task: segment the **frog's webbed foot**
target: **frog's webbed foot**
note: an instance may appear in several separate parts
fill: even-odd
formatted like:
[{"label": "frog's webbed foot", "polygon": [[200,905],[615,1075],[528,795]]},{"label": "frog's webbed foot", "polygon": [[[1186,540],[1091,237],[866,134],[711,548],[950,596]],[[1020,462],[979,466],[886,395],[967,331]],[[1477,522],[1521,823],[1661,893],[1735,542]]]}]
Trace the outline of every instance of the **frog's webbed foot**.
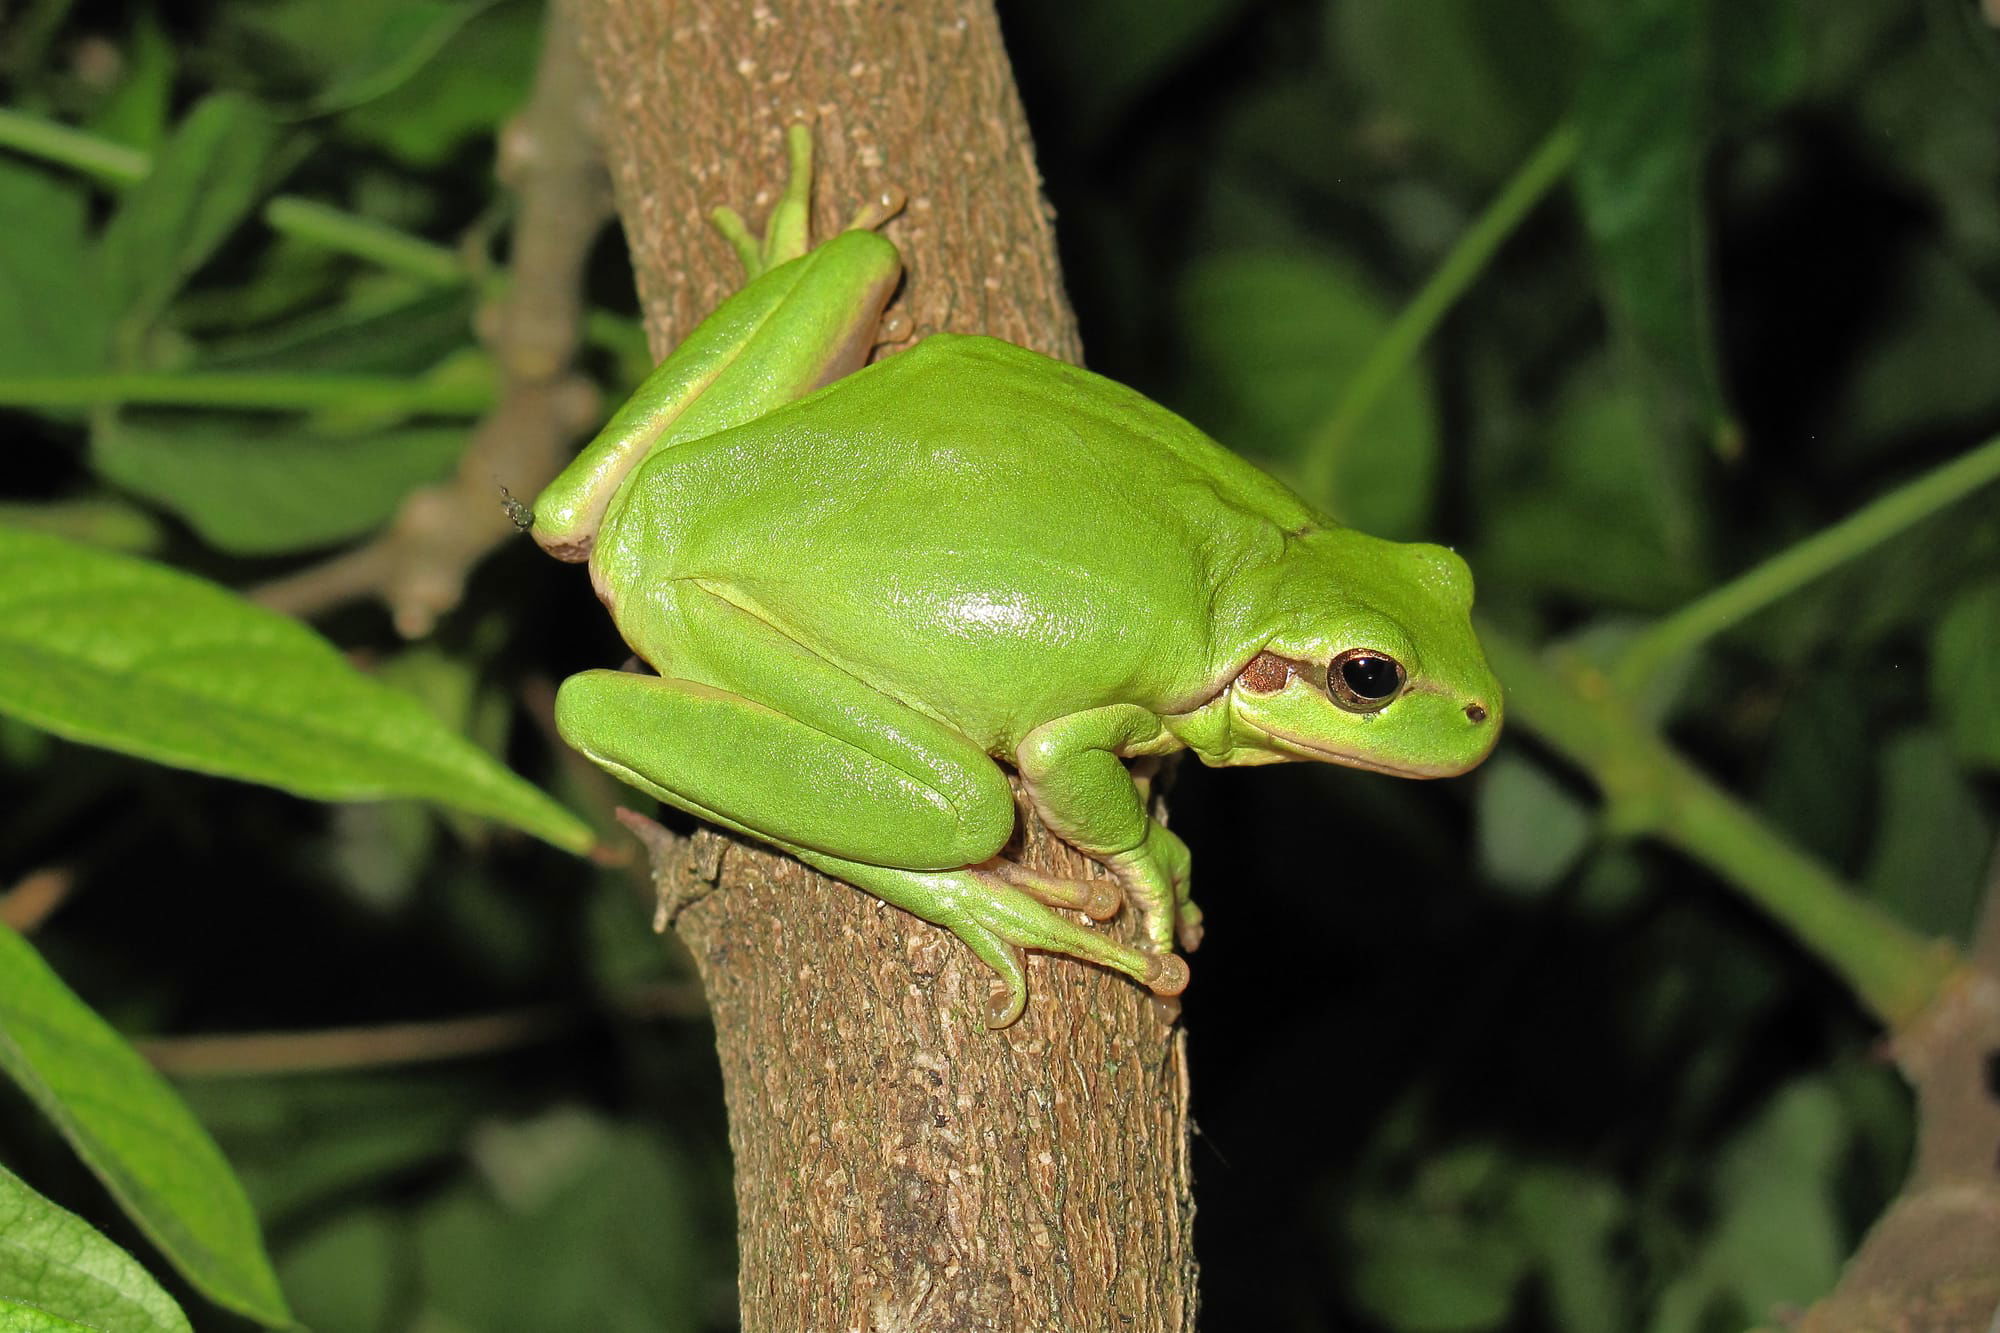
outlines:
[{"label": "frog's webbed foot", "polygon": [[1191,856],[1183,840],[1155,821],[1149,821],[1144,840],[1128,852],[1100,856],[1100,860],[1118,878],[1127,898],[1139,910],[1150,946],[1164,953],[1176,943],[1190,952],[1197,947],[1202,936],[1202,913],[1190,898]]},{"label": "frog's webbed foot", "polygon": [[1006,1027],[1019,1018],[1027,1000],[1027,981],[1020,950],[1033,949],[1094,962],[1130,977],[1158,996],[1178,995],[1189,983],[1188,965],[1176,955],[1134,949],[1061,915],[1045,903],[1044,897],[1064,899],[1061,905],[1106,904],[1099,890],[1116,890],[1110,884],[1060,880],[1005,863],[991,861],[959,870],[923,872],[859,864],[800,850],[799,858],[953,933],[1000,977],[1004,990],[994,996],[984,1015],[989,1026]]},{"label": "frog's webbed foot", "polygon": [[[810,214],[813,170],[813,139],[810,127],[797,123],[787,129],[786,142],[789,166],[786,186],[770,213],[762,238],[755,235],[737,211],[724,205],[711,210],[710,220],[735,250],[744,267],[746,283],[812,250]],[[908,199],[901,189],[885,188],[859,206],[845,230],[874,230],[902,211]]]}]

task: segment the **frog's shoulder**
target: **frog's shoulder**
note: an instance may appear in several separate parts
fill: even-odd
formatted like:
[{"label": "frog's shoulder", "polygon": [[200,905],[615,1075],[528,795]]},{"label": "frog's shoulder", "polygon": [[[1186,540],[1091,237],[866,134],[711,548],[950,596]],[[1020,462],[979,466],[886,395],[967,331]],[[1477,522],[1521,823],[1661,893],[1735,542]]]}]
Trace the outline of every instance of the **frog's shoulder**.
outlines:
[{"label": "frog's shoulder", "polygon": [[[882,385],[906,404],[916,399],[954,416],[1058,409],[1071,426],[1094,425],[1090,438],[1102,441],[1123,440],[1136,450],[1165,453],[1178,460],[1187,476],[1229,506],[1254,513],[1291,533],[1329,523],[1284,484],[1217,442],[1189,421],[1135,390],[1088,370],[991,336],[938,333],[868,369],[864,375],[887,371]],[[945,381],[945,393],[906,392],[934,379]]]}]

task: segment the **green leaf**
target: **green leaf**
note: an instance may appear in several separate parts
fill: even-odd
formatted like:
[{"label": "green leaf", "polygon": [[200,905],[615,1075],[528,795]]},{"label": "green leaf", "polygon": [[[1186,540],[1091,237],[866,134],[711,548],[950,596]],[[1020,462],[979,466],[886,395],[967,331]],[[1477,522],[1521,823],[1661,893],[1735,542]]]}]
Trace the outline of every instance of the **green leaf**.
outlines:
[{"label": "green leaf", "polygon": [[103,1333],[98,1329],[52,1315],[39,1309],[0,1298],[0,1333]]},{"label": "green leaf", "polygon": [[1708,235],[1700,201],[1700,176],[1707,145],[1700,7],[1689,0],[1631,0],[1612,10],[1596,58],[1588,64],[1576,111],[1582,139],[1575,181],[1584,219],[1595,244],[1607,299],[1620,323],[1676,392],[1676,408],[1717,433],[1727,427],[1712,339],[1708,275]]},{"label": "green leaf", "polygon": [[1839,387],[1841,432],[1873,447],[1879,457],[1894,458],[1907,447],[1909,437],[1920,431],[1938,431],[1989,420],[2000,405],[2000,389],[1984,377],[1963,375],[1962,366],[2000,363],[2000,311],[1977,277],[1938,245],[1915,246],[1901,269],[1894,305],[1876,320],[1864,354]]},{"label": "green leaf", "polygon": [[1544,1285],[1555,1317],[1550,1324],[1566,1333],[1615,1333],[1627,1327],[1623,1302],[1619,1227],[1626,1221],[1630,1206],[1616,1182],[1608,1177],[1561,1164],[1532,1163],[1523,1167],[1513,1186],[1512,1211],[1520,1232],[1541,1261]]},{"label": "green leaf", "polygon": [[383,17],[354,61],[314,98],[315,114],[354,107],[384,95],[403,85],[427,65],[466,24],[497,0],[402,0]]},{"label": "green leaf", "polygon": [[[439,50],[440,58],[430,62],[420,78],[412,78],[344,113],[339,122],[342,133],[381,147],[414,167],[436,167],[469,138],[494,135],[497,126],[522,104],[531,81],[542,30],[542,6],[515,2],[478,8]],[[364,44],[374,48],[380,30],[408,0],[374,0],[356,6],[358,10],[380,9],[380,17],[365,30]],[[324,3],[306,3],[306,12],[325,11]]]},{"label": "green leaf", "polygon": [[[1197,421],[1233,448],[1299,468],[1313,430],[1328,416],[1356,367],[1388,328],[1391,313],[1358,269],[1328,255],[1240,253],[1213,257],[1191,267],[1181,292],[1182,327],[1193,361],[1187,408]],[[1437,425],[1429,385],[1418,365],[1401,371],[1371,412],[1366,425],[1341,445],[1340,455],[1312,469],[1332,479],[1326,492],[1305,496],[1342,522],[1391,539],[1417,536],[1427,524],[1437,465]]]},{"label": "green leaf", "polygon": [[1882,754],[1881,793],[1874,813],[1875,841],[1863,882],[1875,897],[1893,908],[1897,916],[1927,934],[1968,941],[1983,890],[1994,830],[1978,795],[1958,768],[1943,737],[1931,730],[1910,730],[1893,739]]},{"label": "green leaf", "polygon": [[270,162],[277,138],[276,129],[253,100],[235,93],[213,94],[196,105],[157,154],[148,176],[125,194],[101,237],[101,265],[107,298],[128,332],[143,329],[155,320],[186,281],[209,258],[254,205],[270,182]]},{"label": "green leaf", "polygon": [[0,926],[0,1069],[22,1087],[111,1191],[128,1214],[187,1279],[215,1302],[273,1327],[293,1322],[263,1249],[254,1213],[219,1149],[170,1088],[122,1038],[70,991],[23,938]]},{"label": "green leaf", "polygon": [[707,1325],[697,1293],[713,1256],[690,1205],[690,1175],[677,1154],[637,1128],[615,1126],[573,1109],[558,1109],[528,1124],[488,1126],[475,1137],[474,1155],[493,1188],[453,1190],[422,1211],[416,1240],[423,1310],[435,1326],[480,1330],[484,1333],[539,1333],[559,1329],[589,1329],[599,1333],[691,1333]]},{"label": "green leaf", "polygon": [[1548,0],[1519,0],[1500,7],[1487,0],[1343,0],[1329,7],[1328,36],[1333,57],[1348,78],[1362,87],[1396,130],[1440,146],[1460,166],[1490,177],[1505,175],[1562,113],[1574,85],[1578,34]]},{"label": "green leaf", "polygon": [[1772,822],[1834,865],[1849,865],[1871,824],[1876,740],[1866,726],[1831,727],[1825,721],[1847,707],[1852,697],[1851,663],[1838,659],[1831,668],[1803,675],[1792,688],[1770,730],[1771,740],[1758,790],[1758,802]]},{"label": "green leaf", "polygon": [[1719,1301],[1729,1306],[1736,1327],[1765,1318],[1780,1305],[1803,1307],[1832,1288],[1844,1250],[1834,1186],[1849,1136],[1839,1102],[1823,1077],[1796,1082],[1780,1092],[1722,1152],[1713,1178],[1717,1219],[1688,1271],[1662,1293],[1650,1333],[1695,1333],[1720,1326],[1711,1313]]},{"label": "green leaf", "polygon": [[[1909,6],[1889,4],[1817,5],[1809,28],[1818,62],[1848,66],[1826,71],[1817,92],[1855,118],[1853,140],[1893,176],[1922,186],[1924,206],[1950,255],[1984,275],[2000,253],[2000,219],[1992,205],[1991,181],[2000,169],[2000,136],[1995,135],[1994,31],[1971,11],[1947,2],[1928,4],[1928,20],[1909,33]],[[1881,30],[1884,25],[1904,25],[1904,41]]]},{"label": "green leaf", "polygon": [[278,1079],[204,1080],[187,1084],[184,1097],[226,1149],[258,1214],[275,1233],[293,1233],[338,1209],[343,1201],[371,1197],[416,1174],[441,1172],[463,1149],[466,1134],[479,1106],[490,1104],[499,1087],[477,1079],[441,1082],[400,1072],[302,1075]]},{"label": "green leaf", "polygon": [[177,1333],[191,1328],[185,1314],[138,1262],[81,1219],[54,1204],[0,1166],[0,1303],[16,1301],[114,1333]]},{"label": "green leaf", "polygon": [[1472,562],[1484,581],[1503,586],[1577,596],[1599,606],[1653,610],[1670,606],[1699,591],[1699,514],[1684,450],[1673,448],[1643,392],[1595,364],[1572,376],[1553,408],[1534,457],[1524,459],[1518,475],[1494,482],[1498,502],[1490,507],[1486,536]]},{"label": "green leaf", "polygon": [[176,513],[216,548],[237,555],[281,554],[324,547],[370,531],[388,521],[408,492],[448,476],[464,448],[467,435],[463,427],[422,426],[355,435],[318,432],[301,419],[273,426],[239,414],[193,413],[103,416],[92,436],[91,460],[99,475]]},{"label": "green leaf", "polygon": [[1497,885],[1520,893],[1540,893],[1553,887],[1574,866],[1589,844],[1596,823],[1592,811],[1537,764],[1515,754],[1501,754],[1485,766],[1477,785],[1477,846],[1482,873]]},{"label": "green leaf", "polygon": [[1504,1211],[1508,1164],[1494,1148],[1475,1145],[1453,1149],[1423,1163],[1407,1190],[1392,1192],[1379,1186],[1358,1198],[1347,1218],[1354,1289],[1358,1302],[1375,1318],[1402,1333],[1469,1333],[1503,1324],[1531,1267],[1532,1256],[1521,1230]]},{"label": "green leaf", "polygon": [[6,242],[0,246],[0,375],[84,374],[101,366],[104,331],[104,310],[86,239],[87,199],[80,186],[35,167],[0,160],[0,218],[5,218]]},{"label": "green leaf", "polygon": [[589,848],[593,836],[581,820],[442,723],[419,702],[354,670],[314,631],[201,580],[172,569],[18,529],[0,528],[0,710],[71,739],[186,768],[269,785],[323,801],[417,797],[506,822],[575,852]]},{"label": "green leaf", "polygon": [[128,41],[121,46],[122,73],[117,85],[92,111],[86,123],[91,132],[146,153],[153,152],[164,138],[176,65],[175,48],[152,13],[143,11]]},{"label": "green leaf", "polygon": [[2000,768],[2000,578],[1975,585],[1961,592],[1946,609],[1930,638],[1930,687],[1935,706],[1948,731],[1955,752],[1968,762],[1990,768]]},{"label": "green leaf", "polygon": [[149,553],[161,543],[163,523],[153,514],[130,501],[108,496],[93,496],[68,501],[26,502],[0,501],[0,526],[12,525],[44,532],[93,545],[135,554]]},{"label": "green leaf", "polygon": [[384,1210],[353,1211],[309,1233],[280,1256],[280,1269],[286,1288],[305,1323],[314,1328],[367,1330],[391,1328],[399,1294],[407,1288],[411,1259],[406,1231],[397,1215]]},{"label": "green leaf", "polygon": [[263,371],[277,373],[415,374],[426,371],[473,344],[474,297],[469,291],[426,291],[388,307],[341,308],[329,312],[319,311],[277,328],[261,328],[227,346],[212,349],[197,368],[203,371]]}]

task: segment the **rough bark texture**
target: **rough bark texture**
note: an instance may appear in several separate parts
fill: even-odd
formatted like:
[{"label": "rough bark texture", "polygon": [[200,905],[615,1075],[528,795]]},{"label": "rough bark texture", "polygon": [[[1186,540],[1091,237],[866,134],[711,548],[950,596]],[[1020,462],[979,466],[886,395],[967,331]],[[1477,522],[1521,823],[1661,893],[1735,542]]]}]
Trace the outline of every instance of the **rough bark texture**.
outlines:
[{"label": "rough bark texture", "polygon": [[[656,857],[672,919],[698,959],[712,1004],[727,1089],[740,1218],[743,1327],[750,1333],[953,1330],[1169,1332],[1194,1327],[1184,1048],[1167,1010],[1129,982],[1072,960],[1032,957],[1027,1015],[1001,1034],[981,1024],[993,979],[951,936],[763,849],[707,832]],[[778,4],[605,0],[576,8],[602,93],[603,134],[655,350],[664,351],[735,285],[736,262],[705,221],[709,208],[729,202],[757,222],[782,181],[782,130],[801,119],[815,126],[819,154],[815,220],[828,229],[884,186],[908,191],[909,210],[886,231],[904,251],[910,277],[898,304],[916,331],[984,331],[1070,359],[1078,353],[1028,138],[990,6],[977,0]],[[1022,855],[1042,865],[1093,874],[1083,860],[1030,826]]]}]

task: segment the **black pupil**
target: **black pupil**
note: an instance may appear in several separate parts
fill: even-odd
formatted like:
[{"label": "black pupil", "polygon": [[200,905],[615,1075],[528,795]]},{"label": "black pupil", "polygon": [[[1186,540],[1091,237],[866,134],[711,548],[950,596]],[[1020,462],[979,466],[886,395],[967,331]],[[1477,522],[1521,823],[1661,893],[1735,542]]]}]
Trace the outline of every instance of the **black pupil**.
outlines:
[{"label": "black pupil", "polygon": [[1372,700],[1386,697],[1394,693],[1399,686],[1399,672],[1395,663],[1388,658],[1363,656],[1349,659],[1342,664],[1341,673],[1348,687],[1359,697]]}]

